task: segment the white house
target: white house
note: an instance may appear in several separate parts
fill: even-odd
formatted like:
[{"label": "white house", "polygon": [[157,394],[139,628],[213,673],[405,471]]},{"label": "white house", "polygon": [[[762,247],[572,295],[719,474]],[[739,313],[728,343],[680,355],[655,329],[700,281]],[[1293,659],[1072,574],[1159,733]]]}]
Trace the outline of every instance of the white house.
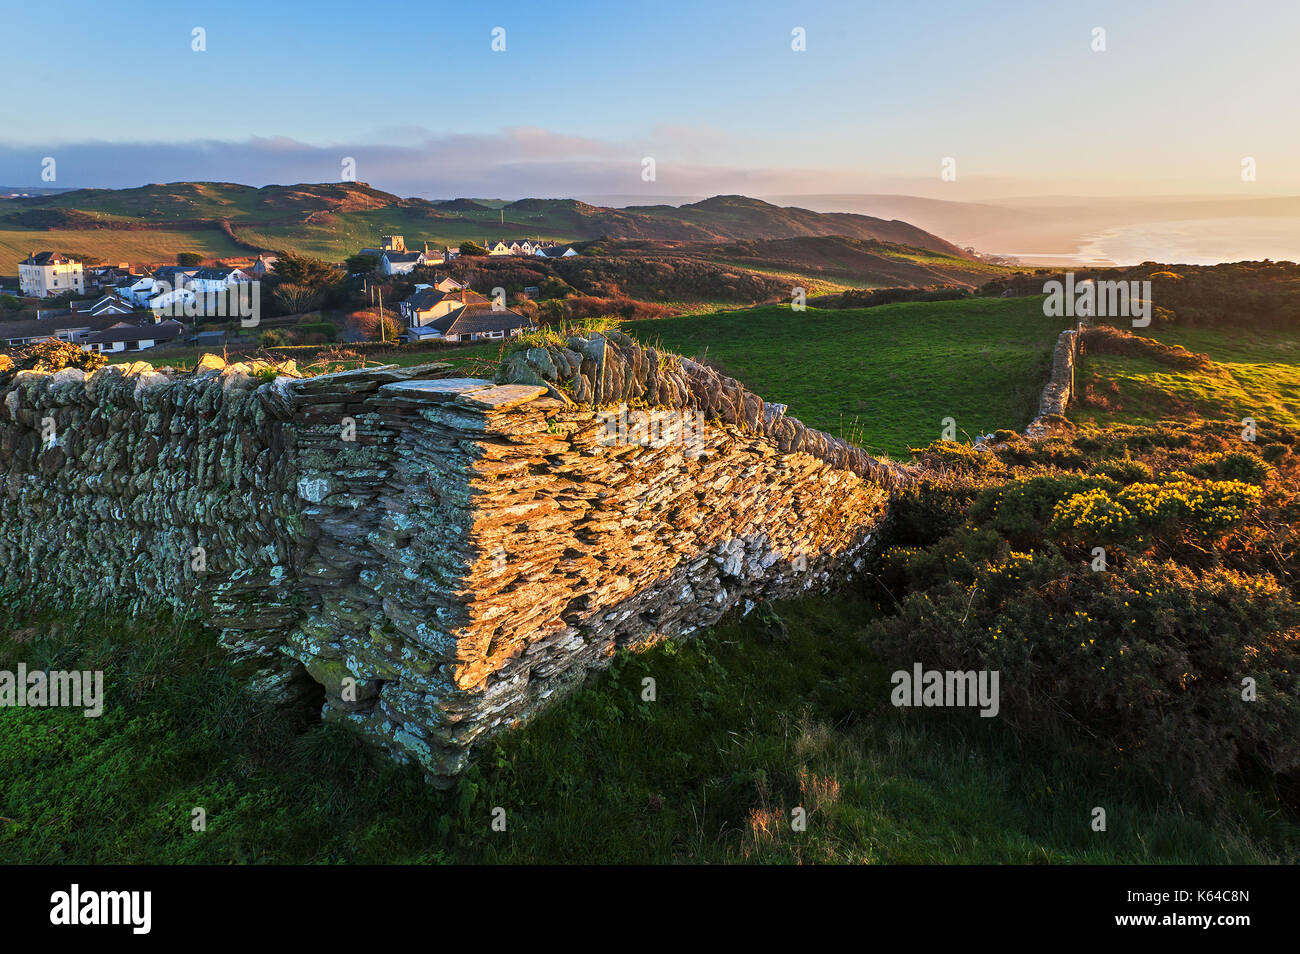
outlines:
[{"label": "white house", "polygon": [[82,264],[58,253],[45,251],[38,253],[34,252],[19,264],[19,275],[20,291],[24,296],[37,298],[55,296],[70,292],[84,294],[84,276]]},{"label": "white house", "polygon": [[237,284],[252,280],[243,271],[237,268],[211,267],[198,270],[191,278],[189,287],[197,294],[204,294],[212,292],[223,292]]},{"label": "white house", "polygon": [[418,266],[425,264],[425,258],[423,252],[399,252],[386,250],[382,254],[379,261],[381,273],[385,275],[397,275],[410,274]]},{"label": "white house", "polygon": [[516,254],[509,245],[499,240],[497,243],[488,243],[485,245],[489,256],[502,256]]},{"label": "white house", "polygon": [[[195,292],[189,288],[176,288],[166,290],[149,300],[147,304],[150,309],[156,312],[166,311],[173,314],[180,312],[188,302],[193,301],[196,297]],[[166,287],[160,284],[160,288]]]}]

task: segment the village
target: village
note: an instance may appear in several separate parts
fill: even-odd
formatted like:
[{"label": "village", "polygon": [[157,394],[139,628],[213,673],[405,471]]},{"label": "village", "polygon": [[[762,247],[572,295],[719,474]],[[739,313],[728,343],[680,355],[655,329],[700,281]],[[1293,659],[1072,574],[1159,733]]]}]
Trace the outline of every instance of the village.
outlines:
[{"label": "village", "polygon": [[[126,262],[90,264],[58,251],[34,251],[19,263],[17,290],[0,288],[8,307],[0,315],[0,347],[15,348],[53,340],[73,343],[88,351],[107,354],[189,346],[284,344],[295,325],[308,329],[298,337],[320,336],[325,322],[307,321],[293,313],[263,320],[260,295],[262,282],[276,283],[280,254],[263,251],[248,261],[203,262],[197,254],[181,254],[178,264],[139,266]],[[437,269],[471,254],[496,259],[507,256],[541,259],[571,258],[579,254],[572,245],[525,239],[463,243],[459,248],[408,247],[403,235],[383,235],[378,246],[362,248],[345,262],[333,264],[329,278],[349,289],[351,297],[378,312],[375,322],[345,322],[342,340],[456,344],[504,339],[520,335],[534,324],[533,309],[507,307],[503,290],[485,295]],[[383,287],[396,281],[411,289],[402,300],[383,302]]]}]

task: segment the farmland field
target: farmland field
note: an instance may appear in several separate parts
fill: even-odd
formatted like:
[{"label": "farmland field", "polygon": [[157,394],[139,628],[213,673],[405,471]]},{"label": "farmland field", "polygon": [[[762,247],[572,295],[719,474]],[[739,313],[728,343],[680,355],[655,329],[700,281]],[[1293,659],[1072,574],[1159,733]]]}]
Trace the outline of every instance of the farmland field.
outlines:
[{"label": "farmland field", "polygon": [[221,231],[215,228],[189,231],[158,230],[64,229],[42,230],[0,229],[0,274],[17,274],[17,263],[34,251],[58,250],[74,257],[90,260],[102,259],[111,262],[174,262],[179,252],[196,252],[208,258],[228,257],[249,257],[250,253],[239,248]]},{"label": "farmland field", "polygon": [[1001,428],[1021,429],[1033,418],[1049,369],[1054,340],[1068,320],[1044,317],[1040,297],[899,304],[862,309],[792,311],[788,305],[628,323],[624,329],[643,342],[706,361],[736,378],[767,401],[788,404],[790,413],[811,426],[850,440],[873,452],[905,457],[909,449],[940,438],[944,417],[953,417],[960,441]]}]

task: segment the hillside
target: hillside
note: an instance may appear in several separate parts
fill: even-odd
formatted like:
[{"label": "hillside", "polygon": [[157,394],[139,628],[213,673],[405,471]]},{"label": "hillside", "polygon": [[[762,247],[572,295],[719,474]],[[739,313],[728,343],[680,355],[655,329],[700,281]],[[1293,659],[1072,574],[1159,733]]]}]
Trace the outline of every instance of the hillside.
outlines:
[{"label": "hillside", "polygon": [[769,239],[696,242],[692,241],[613,241],[600,243],[601,251],[611,254],[644,255],[649,254],[704,260],[780,276],[794,276],[846,287],[927,286],[950,283],[974,287],[1008,272],[1005,268],[974,260],[962,253],[936,251],[913,245],[835,235],[820,235]]},{"label": "hillside", "polygon": [[[171,261],[179,250],[195,251],[213,257],[260,249],[293,250],[338,261],[387,233],[403,234],[411,246],[426,242],[437,245],[529,236],[568,241],[595,239],[712,243],[718,245],[841,236],[858,242],[888,243],[944,258],[937,276],[915,272],[925,282],[948,280],[947,264],[963,270],[975,260],[952,244],[908,223],[846,213],[824,214],[796,208],[784,208],[741,196],[720,196],[677,208],[664,205],[612,210],[569,199],[525,199],[494,208],[480,200],[458,199],[440,202],[400,197],[357,183],[278,185],[257,188],[231,183],[184,182],[119,190],[87,189],[7,200],[0,208],[0,273],[14,274],[16,263],[34,248],[52,246],[91,258]],[[801,253],[773,247],[779,261],[797,263]],[[766,267],[754,248],[739,254],[754,267]],[[889,269],[875,269],[884,284],[902,281]]]}]

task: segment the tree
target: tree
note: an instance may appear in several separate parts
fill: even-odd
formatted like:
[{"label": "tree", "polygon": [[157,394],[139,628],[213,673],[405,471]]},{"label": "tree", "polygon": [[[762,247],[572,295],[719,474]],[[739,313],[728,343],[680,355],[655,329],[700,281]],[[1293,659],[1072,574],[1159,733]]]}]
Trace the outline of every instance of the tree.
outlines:
[{"label": "tree", "polygon": [[338,274],[332,266],[319,259],[287,252],[278,258],[273,276],[278,283],[289,285],[302,285],[324,292],[338,280]]},{"label": "tree", "polygon": [[378,259],[375,255],[357,254],[348,257],[345,261],[345,266],[347,271],[350,275],[355,274],[364,274],[374,272],[378,266]]},{"label": "tree", "polygon": [[558,299],[548,299],[537,303],[537,320],[540,324],[550,326],[562,326],[567,318],[567,312],[563,301]]},{"label": "tree", "polygon": [[472,241],[465,241],[458,247],[462,256],[483,256],[487,255],[487,250],[482,246]]},{"label": "tree", "polygon": [[198,253],[190,252],[182,252],[177,254],[177,265],[182,266],[196,266],[201,264],[203,260],[203,256]]},{"label": "tree", "polygon": [[323,297],[322,292],[316,288],[300,284],[277,282],[272,295],[275,302],[289,314],[296,314],[315,310],[319,305]]}]

